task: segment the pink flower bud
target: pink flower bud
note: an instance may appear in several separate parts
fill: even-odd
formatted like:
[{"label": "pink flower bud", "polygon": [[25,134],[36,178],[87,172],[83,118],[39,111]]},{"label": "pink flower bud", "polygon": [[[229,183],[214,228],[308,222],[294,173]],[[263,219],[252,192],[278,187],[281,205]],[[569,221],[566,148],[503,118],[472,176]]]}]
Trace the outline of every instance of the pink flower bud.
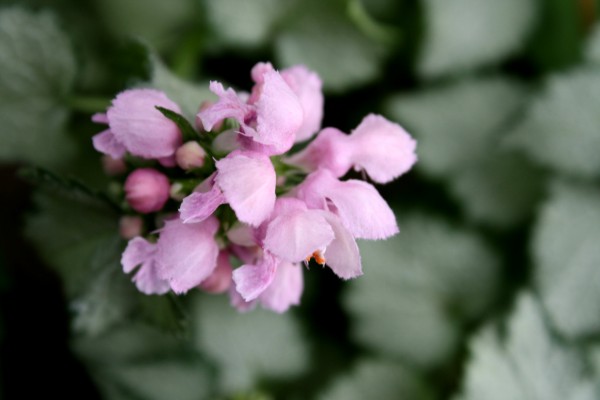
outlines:
[{"label": "pink flower bud", "polygon": [[168,178],[163,174],[151,168],[140,168],[132,172],[127,178],[125,182],[125,187],[126,199],[133,209],[141,213],[149,213],[159,211],[164,205],[169,197],[170,186]]},{"label": "pink flower bud", "polygon": [[108,155],[104,155],[101,160],[103,169],[106,174],[110,176],[114,176],[119,175],[125,173],[127,169],[125,162],[121,159],[117,159],[112,157]]},{"label": "pink flower bud", "polygon": [[141,217],[137,216],[122,216],[119,222],[119,231],[121,237],[128,240],[133,238],[137,236],[141,236],[143,225],[143,221]]},{"label": "pink flower bud", "polygon": [[194,141],[190,141],[178,148],[175,155],[177,164],[184,170],[188,170],[196,168],[201,168],[205,162],[206,152],[198,143]]},{"label": "pink flower bud", "polygon": [[217,265],[212,274],[207,277],[199,286],[200,289],[210,293],[222,293],[228,290],[231,285],[232,279],[232,267],[229,260],[229,256],[227,251],[221,251],[217,259]]}]

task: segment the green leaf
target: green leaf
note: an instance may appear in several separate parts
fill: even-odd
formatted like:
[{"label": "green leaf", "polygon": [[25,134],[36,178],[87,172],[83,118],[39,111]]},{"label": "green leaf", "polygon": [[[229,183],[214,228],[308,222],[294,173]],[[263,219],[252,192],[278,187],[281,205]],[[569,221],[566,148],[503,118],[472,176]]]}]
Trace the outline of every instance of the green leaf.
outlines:
[{"label": "green leaf", "polygon": [[462,395],[457,399],[466,400],[477,400],[481,399],[498,400],[542,399],[547,400],[596,400],[600,394],[597,386],[587,374],[583,357],[576,351],[565,344],[556,340],[544,324],[543,315],[539,305],[529,294],[520,296],[513,314],[508,323],[506,338],[501,335],[494,325],[489,326],[474,338],[470,345],[471,359],[467,369]]},{"label": "green leaf", "polygon": [[372,360],[361,360],[351,373],[338,378],[319,398],[323,400],[353,400],[376,399],[419,399],[423,400],[432,398],[431,393],[421,380],[411,371],[399,364],[386,361]]},{"label": "green leaf", "polygon": [[523,88],[515,82],[500,76],[464,79],[456,83],[411,94],[398,95],[391,97],[387,103],[386,111],[394,118],[402,122],[417,139],[419,160],[417,168],[430,175],[437,177],[444,177],[470,166],[476,161],[488,159],[491,149],[497,148],[498,137],[505,125],[514,118],[516,112],[522,108],[526,97]]},{"label": "green leaf", "polygon": [[501,228],[508,228],[521,222],[531,216],[536,206],[544,195],[545,181],[545,174],[520,155],[498,151],[489,153],[489,159],[482,160],[470,168],[466,168],[448,181],[450,193],[460,201],[468,218],[474,221],[479,221]]},{"label": "green leaf", "polygon": [[198,134],[187,120],[181,115],[171,110],[158,106],[154,107],[161,112],[164,116],[174,122],[182,133],[183,139],[185,141],[193,140],[198,138]]},{"label": "green leaf", "polygon": [[483,66],[499,62],[518,51],[525,43],[526,38],[534,24],[537,13],[537,0],[425,0],[423,4],[425,25],[425,29],[420,59],[418,61],[418,70],[423,77],[430,78],[467,71]]},{"label": "green leaf", "polygon": [[523,107],[527,96],[522,86],[506,78],[496,77],[464,79],[456,83],[414,94],[393,96],[387,103],[387,111],[395,118],[403,122],[418,141],[417,151],[419,158],[417,169],[431,176],[444,179],[452,195],[463,205],[466,215],[472,220],[503,228],[519,223],[531,214],[542,192],[545,182],[544,176],[538,168],[513,150],[500,146],[507,126],[513,123]]},{"label": "green leaf", "polygon": [[113,399],[161,399],[208,399],[213,387],[213,374],[210,367],[196,352],[183,342],[145,326],[128,323],[97,337],[78,337],[74,343],[74,349],[88,367],[104,398]]},{"label": "green leaf", "polygon": [[272,312],[259,309],[248,313],[240,313],[231,306],[226,296],[215,296],[199,294],[193,298],[192,313],[193,326],[196,348],[205,352],[216,361],[220,369],[220,387],[227,393],[253,389],[258,378],[286,378],[298,375],[307,369],[309,351],[301,335],[301,330],[290,313],[279,315]]},{"label": "green leaf", "polygon": [[69,39],[59,27],[53,15],[47,12],[33,13],[14,7],[0,9],[0,91],[0,123],[3,132],[0,136],[0,160],[7,162],[26,162],[55,167],[64,165],[66,160],[74,153],[74,146],[65,133],[66,124],[69,118],[69,111],[65,104],[65,100],[72,90],[76,72],[76,64]]},{"label": "green leaf", "polygon": [[576,338],[600,334],[600,234],[600,190],[586,186],[558,182],[553,186],[552,195],[542,209],[535,231],[533,243],[533,255],[536,267],[534,278],[544,303],[553,321],[560,332],[571,338]]},{"label": "green leaf", "polygon": [[188,316],[178,298],[174,294],[170,293],[166,295],[153,295],[149,296],[140,294],[138,297],[139,317],[144,321],[158,328],[162,331],[179,335],[187,333],[189,322]]},{"label": "green leaf", "polygon": [[542,165],[564,173],[590,178],[600,176],[600,135],[597,130],[600,123],[600,98],[598,94],[600,90],[600,70],[580,68],[552,76],[546,81],[544,89],[532,102],[523,121],[511,132],[507,143],[526,152],[531,158]]},{"label": "green leaf", "polygon": [[207,101],[215,101],[216,96],[209,91],[207,82],[197,84],[185,81],[176,76],[164,66],[164,65],[155,55],[149,55],[151,64],[152,73],[152,77],[149,83],[152,87],[165,92],[167,96],[181,107],[183,115],[190,121],[194,121],[196,115],[202,102]]},{"label": "green leaf", "polygon": [[600,64],[600,24],[597,23],[594,27],[587,40],[585,48],[585,60],[589,63]]},{"label": "green leaf", "polygon": [[281,34],[276,38],[275,47],[275,54],[279,64],[283,67],[287,67],[297,64],[304,64],[318,73],[322,79],[325,90],[339,92],[355,88],[372,81],[378,76],[387,51],[385,47],[367,37],[353,24],[343,9],[335,6],[335,2],[320,2],[310,1],[302,3],[302,7],[294,13],[294,18],[287,22]]},{"label": "green leaf", "polygon": [[217,1],[203,0],[206,11],[207,21],[215,35],[216,42],[213,46],[224,46],[235,48],[254,48],[266,44],[272,37],[273,32],[279,23],[283,22],[283,18],[290,9],[297,2],[293,1],[265,0],[221,0]]},{"label": "green leaf", "polygon": [[180,31],[182,26],[200,17],[195,11],[194,2],[189,0],[172,0],[167,2],[159,0],[129,0],[125,2],[117,0],[96,0],[95,4],[99,14],[105,25],[115,36],[126,37],[138,37],[152,44],[152,46],[163,50],[177,44],[181,37]]},{"label": "green leaf", "polygon": [[402,233],[385,241],[361,242],[360,246],[365,276],[350,283],[343,300],[354,320],[352,334],[355,340],[386,356],[407,361],[422,368],[432,368],[438,366],[452,356],[457,349],[460,334],[463,325],[481,316],[495,298],[498,264],[494,255],[483,241],[473,233],[463,229],[452,227],[442,220],[418,214],[398,218]]}]

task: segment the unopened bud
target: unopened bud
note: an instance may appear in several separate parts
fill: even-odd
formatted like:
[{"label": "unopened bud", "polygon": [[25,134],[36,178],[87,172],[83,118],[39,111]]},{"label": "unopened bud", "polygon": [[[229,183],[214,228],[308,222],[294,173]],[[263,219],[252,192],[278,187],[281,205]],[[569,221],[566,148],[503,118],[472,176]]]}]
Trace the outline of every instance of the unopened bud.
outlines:
[{"label": "unopened bud", "polygon": [[186,196],[187,195],[183,192],[184,186],[180,183],[178,182],[174,182],[170,187],[170,197],[175,200],[178,201],[182,201]]},{"label": "unopened bud", "polygon": [[125,186],[126,200],[133,209],[141,213],[149,213],[159,211],[167,201],[169,197],[170,186],[168,178],[163,174],[151,168],[140,168],[132,172],[127,178],[125,182]]},{"label": "unopened bud", "polygon": [[175,156],[177,164],[184,170],[190,170],[196,168],[200,168],[205,165],[206,152],[197,142],[193,141],[189,141],[177,149]]},{"label": "unopened bud", "polygon": [[121,159],[116,159],[108,155],[104,155],[101,160],[103,169],[106,174],[110,176],[114,176],[124,174],[127,169],[125,162]]},{"label": "unopened bud", "polygon": [[143,227],[143,221],[141,217],[137,216],[122,216],[119,222],[119,230],[121,237],[127,240],[131,239],[137,236],[141,236],[142,231]]}]

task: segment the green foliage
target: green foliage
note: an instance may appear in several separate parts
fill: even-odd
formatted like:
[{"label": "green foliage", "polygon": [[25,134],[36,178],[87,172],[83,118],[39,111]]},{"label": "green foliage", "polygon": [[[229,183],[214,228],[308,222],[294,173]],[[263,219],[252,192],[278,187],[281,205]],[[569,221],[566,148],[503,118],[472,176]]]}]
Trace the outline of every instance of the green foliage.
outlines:
[{"label": "green foliage", "polygon": [[418,68],[420,75],[426,78],[433,78],[445,75],[459,73],[501,61],[522,48],[536,18],[538,2],[534,0],[424,0],[423,5],[426,23],[421,55],[418,61]]},{"label": "green foliage", "polygon": [[550,198],[542,209],[536,229],[533,242],[533,255],[536,267],[535,274],[535,281],[547,310],[560,332],[571,338],[600,335],[600,246],[600,190],[589,186],[558,182],[554,185]]},{"label": "green foliage", "polygon": [[369,398],[376,399],[415,399],[424,400],[432,398],[430,391],[418,377],[410,370],[398,364],[384,361],[362,360],[350,374],[341,376],[318,398],[324,400],[361,400]]},{"label": "green foliage", "polygon": [[67,99],[73,87],[76,74],[76,64],[70,40],[60,28],[54,15],[47,11],[34,13],[14,7],[0,9],[0,90],[0,124],[2,131],[0,138],[0,160],[7,162],[26,162],[55,167],[64,166],[66,161],[74,152],[74,146],[65,133],[67,123],[70,113],[67,103]]},{"label": "green foliage", "polygon": [[386,47],[366,37],[353,23],[346,15],[344,8],[335,6],[336,2],[320,2],[310,1],[302,4],[301,8],[287,24],[281,34],[277,36],[275,43],[275,53],[279,66],[286,67],[297,64],[304,64],[318,73],[321,77],[326,90],[338,92],[355,88],[363,85],[378,77],[387,51]]},{"label": "green foliage", "polygon": [[407,361],[422,368],[438,367],[455,354],[459,343],[462,329],[468,322],[478,318],[489,308],[495,297],[495,292],[499,286],[497,261],[493,253],[477,235],[464,229],[453,227],[444,221],[429,216],[417,214],[399,218],[401,234],[387,241],[375,242],[362,242],[360,246],[365,275],[349,285],[344,301],[354,320],[353,335],[356,340],[383,355]]},{"label": "green foliage", "polygon": [[291,314],[279,315],[269,311],[257,310],[250,313],[240,313],[231,307],[226,296],[197,295],[193,299],[192,316],[195,346],[216,361],[219,368],[219,385],[223,392],[228,393],[252,389],[259,378],[286,378],[300,375],[308,366],[308,350],[297,323]]},{"label": "green foliage", "polygon": [[600,90],[600,72],[594,68],[577,68],[567,72],[550,76],[546,81],[543,89],[532,102],[523,121],[509,134],[508,143],[525,152],[535,161],[558,172],[589,178],[600,176],[600,159],[597,155],[600,151],[600,135],[597,130],[600,123],[600,115],[597,111],[600,105],[598,94]]},{"label": "green foliage", "polygon": [[471,219],[495,226],[508,227],[520,222],[530,215],[542,194],[544,183],[544,174],[527,159],[501,145],[509,126],[518,116],[527,99],[525,88],[512,80],[499,76],[494,77],[462,79],[455,83],[409,95],[397,95],[390,98],[386,107],[389,113],[403,123],[417,139],[419,160],[416,168],[433,177],[444,180],[453,196],[463,204],[466,215]]},{"label": "green foliage", "polygon": [[95,337],[80,337],[75,340],[73,347],[77,353],[87,365],[103,396],[108,399],[144,399],[148,400],[177,399],[209,399],[214,386],[212,369],[203,358],[185,343],[146,326],[134,324],[127,324]]},{"label": "green foliage", "polygon": [[586,368],[584,359],[575,349],[555,338],[544,322],[542,310],[534,298],[528,294],[522,294],[519,299],[513,314],[509,320],[505,338],[501,335],[494,325],[487,327],[472,340],[471,347],[471,358],[467,371],[463,394],[456,399],[465,400],[477,400],[481,399],[500,400],[542,399],[547,400],[596,400],[600,394],[597,380],[590,376]]}]

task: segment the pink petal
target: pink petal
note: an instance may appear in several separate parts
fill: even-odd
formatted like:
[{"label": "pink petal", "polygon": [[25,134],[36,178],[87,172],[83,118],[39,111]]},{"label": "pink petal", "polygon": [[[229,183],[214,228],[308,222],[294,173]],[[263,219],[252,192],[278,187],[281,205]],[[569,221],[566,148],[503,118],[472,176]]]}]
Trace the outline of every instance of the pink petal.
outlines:
[{"label": "pink petal", "polygon": [[93,136],[92,140],[93,142],[93,146],[97,151],[110,156],[114,159],[119,159],[123,157],[126,153],[126,149],[124,145],[116,139],[110,129],[107,129]]},{"label": "pink petal", "polygon": [[260,97],[256,103],[257,112],[257,126],[255,134],[249,134],[256,141],[263,145],[273,146],[278,149],[280,154],[288,150],[293,144],[298,130],[301,126],[303,121],[303,113],[302,108],[297,97],[277,71],[270,71],[265,73],[263,77],[264,81]]},{"label": "pink petal", "polygon": [[156,251],[156,244],[151,243],[140,237],[135,237],[129,241],[126,248],[122,254],[121,261],[124,273],[130,273],[136,267],[154,258]]},{"label": "pink petal", "polygon": [[247,302],[236,290],[234,286],[231,286],[229,292],[230,300],[230,304],[240,312],[246,312],[250,311],[254,309],[258,300],[257,299]]},{"label": "pink petal", "polygon": [[311,137],[320,129],[323,116],[324,98],[322,91],[322,83],[318,75],[304,66],[298,65],[281,71],[281,75],[286,82],[299,99],[303,112],[303,122],[296,135],[295,142],[304,141]]},{"label": "pink petal", "polygon": [[107,113],[96,113],[91,117],[92,121],[96,123],[109,124],[108,118],[106,114]]},{"label": "pink petal", "polygon": [[245,301],[250,301],[255,299],[270,285],[274,278],[277,266],[279,260],[268,252],[264,252],[263,257],[255,264],[245,264],[233,271],[233,281],[235,282],[237,292],[243,297]]},{"label": "pink petal", "polygon": [[156,258],[160,278],[169,281],[171,287],[175,293],[183,293],[198,285],[214,271],[219,250],[214,235],[218,229],[218,220],[212,216],[202,222],[194,224],[184,224],[179,218],[168,220],[162,230],[157,244],[158,248]]},{"label": "pink petal", "polygon": [[312,208],[327,201],[331,203],[333,207],[328,206],[333,212],[339,216],[343,224],[355,238],[370,239],[384,239],[399,232],[394,213],[385,201],[371,184],[357,180],[339,181],[327,170],[319,169],[308,176],[298,189],[298,195]]},{"label": "pink petal", "polygon": [[181,143],[181,134],[176,124],[167,118],[155,107],[160,106],[178,113],[182,112],[177,104],[172,101],[162,92],[151,89],[133,89],[122,92],[113,100],[112,105],[107,112],[110,128],[116,138],[131,154],[146,158],[161,158],[173,155]]},{"label": "pink petal", "polygon": [[301,265],[285,262],[281,262],[278,267],[274,278],[272,282],[260,296],[260,301],[263,307],[274,311],[278,313],[282,313],[288,310],[290,306],[300,304],[300,300],[303,290],[303,277]]},{"label": "pink petal", "polygon": [[264,248],[280,258],[289,262],[296,263],[304,260],[312,254],[316,250],[323,249],[334,239],[334,234],[328,223],[318,210],[308,210],[304,204],[299,200],[295,199],[279,199],[278,203],[285,201],[290,202],[296,202],[302,205],[302,209],[286,212],[280,214],[269,223],[264,241]]},{"label": "pink petal", "polygon": [[269,216],[274,207],[276,195],[275,196],[276,177],[275,170],[268,157],[259,153],[245,152],[234,152],[216,163],[217,171],[216,182],[223,192],[225,197],[240,221],[257,226]]},{"label": "pink petal", "polygon": [[228,290],[231,285],[232,279],[232,267],[229,258],[229,253],[226,251],[221,251],[218,256],[217,261],[217,265],[214,271],[200,284],[199,288],[210,293],[222,293]]},{"label": "pink petal", "polygon": [[226,130],[217,135],[213,141],[212,146],[215,152],[220,153],[229,153],[236,150],[240,148],[240,143],[238,142],[238,138],[239,134],[233,130]]},{"label": "pink petal", "polygon": [[222,84],[211,80],[209,88],[212,92],[219,96],[219,100],[214,104],[199,112],[197,116],[201,121],[206,131],[211,131],[215,125],[227,118],[232,118],[243,124],[247,117],[252,112],[252,108],[246,104],[244,100],[238,96],[234,90],[230,88],[225,90]]},{"label": "pink petal", "polygon": [[306,148],[286,159],[286,163],[297,166],[308,172],[312,172],[319,168],[327,169],[336,177],[340,177],[346,174],[351,167],[352,148],[349,136],[335,128],[325,128],[319,134]]},{"label": "pink petal", "polygon": [[379,115],[369,114],[350,135],[353,150],[352,163],[358,169],[364,170],[375,182],[386,183],[391,181],[411,169],[417,160],[416,151],[416,142],[403,128]]},{"label": "pink petal", "polygon": [[184,223],[195,223],[200,222],[211,216],[218,207],[226,202],[225,197],[217,185],[213,185],[212,189],[207,192],[195,192],[184,198],[179,209],[180,213],[180,217]]},{"label": "pink petal", "polygon": [[155,262],[155,257],[157,249],[156,244],[151,243],[140,237],[137,237],[130,240],[122,256],[121,262],[123,266],[124,272],[128,273],[132,271],[136,266],[141,265],[139,269],[132,279],[136,283],[136,287],[143,293],[148,294],[163,294],[169,291],[170,288],[168,282],[161,279],[157,274]]},{"label": "pink petal", "polygon": [[332,228],[336,238],[328,245],[325,253],[326,263],[336,275],[343,279],[350,279],[362,275],[361,259],[359,249],[353,236],[344,226],[338,217],[332,213],[326,211],[322,214]]},{"label": "pink petal", "polygon": [[257,245],[253,230],[250,226],[237,222],[225,233],[229,241],[237,245],[248,247],[256,246]]}]

